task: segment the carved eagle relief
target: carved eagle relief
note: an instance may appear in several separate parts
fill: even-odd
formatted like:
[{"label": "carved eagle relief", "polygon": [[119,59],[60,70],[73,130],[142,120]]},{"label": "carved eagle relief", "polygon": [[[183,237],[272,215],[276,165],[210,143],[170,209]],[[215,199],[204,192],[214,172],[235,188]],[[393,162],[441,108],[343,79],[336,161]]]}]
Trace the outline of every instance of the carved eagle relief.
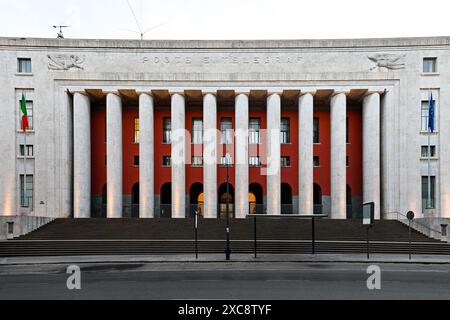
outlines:
[{"label": "carved eagle relief", "polygon": [[375,66],[369,70],[373,71],[377,69],[380,71],[384,69],[381,68],[384,68],[390,70],[397,70],[404,69],[405,67],[405,54],[394,54],[380,53],[378,54],[370,55],[369,54],[368,59],[374,62]]},{"label": "carved eagle relief", "polygon": [[74,55],[58,54],[60,55],[48,55],[49,62],[48,65],[48,69],[51,70],[69,70],[73,68],[77,69],[84,70],[83,66],[82,65],[84,62],[84,58]]}]

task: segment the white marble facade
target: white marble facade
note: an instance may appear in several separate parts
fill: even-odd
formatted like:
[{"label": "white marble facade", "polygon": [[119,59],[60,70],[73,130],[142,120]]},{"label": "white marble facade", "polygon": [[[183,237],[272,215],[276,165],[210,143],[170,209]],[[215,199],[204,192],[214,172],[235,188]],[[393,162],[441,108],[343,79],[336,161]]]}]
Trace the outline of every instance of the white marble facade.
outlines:
[{"label": "white marble facade", "polygon": [[[431,214],[435,217],[450,218],[450,139],[450,41],[450,37],[388,39],[260,41],[164,41],[44,39],[0,38],[0,215],[11,216],[25,214],[46,217],[84,217],[90,200],[90,159],[84,151],[89,152],[89,116],[90,102],[87,96],[100,92],[106,96],[107,106],[108,150],[108,218],[120,217],[122,172],[120,131],[122,102],[121,95],[125,92],[134,92],[138,97],[141,117],[150,121],[153,117],[153,92],[169,91],[172,101],[172,125],[182,127],[184,122],[185,91],[202,91],[204,103],[212,113],[205,114],[205,129],[212,128],[217,110],[217,91],[235,91],[237,129],[248,127],[248,101],[253,91],[267,91],[269,128],[279,129],[280,95],[296,92],[301,123],[299,145],[306,151],[300,154],[300,174],[306,178],[300,183],[299,212],[308,215],[312,209],[312,165],[304,162],[312,158],[312,114],[315,99],[329,99],[331,115],[331,198],[332,218],[345,218],[345,111],[347,99],[357,96],[363,106],[363,167],[364,201],[374,201],[377,205],[377,218],[394,218],[397,212],[404,213],[411,210],[422,216],[421,176],[426,175],[427,163],[421,156],[421,146],[427,143],[427,135],[421,131],[421,104],[431,90],[436,100],[437,112],[437,132],[430,138],[438,153],[431,163],[431,169],[436,178],[436,208]],[[34,156],[26,161],[27,173],[34,175],[34,207],[30,211],[20,207],[20,175],[24,170],[22,158],[17,155],[23,137],[19,125],[19,102],[22,91],[33,101],[33,131],[27,134],[28,141],[34,145]],[[153,193],[153,128],[143,126],[141,132],[146,165],[141,166],[141,217],[152,218],[154,206]],[[173,217],[183,218],[186,204],[183,165],[177,164],[177,157],[183,157],[184,135],[173,139],[181,147],[173,153]],[[247,139],[237,137],[236,156],[247,160],[236,168],[236,177],[244,182],[236,187],[236,215],[243,219],[247,214],[248,174]],[[213,218],[218,196],[213,189],[217,175],[212,164],[204,166],[206,215]],[[273,213],[280,213],[279,175],[275,174],[268,179],[269,196],[266,202]],[[423,58],[436,58],[437,72],[422,73]],[[32,73],[18,73],[18,59],[31,59]],[[277,161],[280,155],[279,144],[269,149]]]}]

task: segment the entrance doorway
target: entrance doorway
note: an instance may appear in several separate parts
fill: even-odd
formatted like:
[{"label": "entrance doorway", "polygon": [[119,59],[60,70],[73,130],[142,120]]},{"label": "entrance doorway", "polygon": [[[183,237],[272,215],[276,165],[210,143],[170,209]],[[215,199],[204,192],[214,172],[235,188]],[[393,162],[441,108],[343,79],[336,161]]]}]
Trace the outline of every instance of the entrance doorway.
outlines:
[{"label": "entrance doorway", "polygon": [[235,193],[234,188],[230,183],[229,186],[229,193],[227,193],[227,184],[225,183],[219,187],[219,192],[218,196],[219,202],[219,217],[222,218],[226,218],[227,216],[227,202],[228,204],[228,215],[230,218],[234,218],[235,214],[234,213],[234,203]]}]

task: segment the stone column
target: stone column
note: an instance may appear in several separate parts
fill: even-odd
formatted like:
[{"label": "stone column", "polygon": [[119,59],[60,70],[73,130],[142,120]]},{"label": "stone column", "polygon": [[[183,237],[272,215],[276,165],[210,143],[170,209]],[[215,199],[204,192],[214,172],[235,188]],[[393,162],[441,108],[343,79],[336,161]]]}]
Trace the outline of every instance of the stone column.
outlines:
[{"label": "stone column", "polygon": [[140,218],[154,218],[154,101],[152,96],[142,92],[139,97],[139,127],[140,139],[139,143],[140,157],[139,165],[140,183],[139,187],[140,193]]},{"label": "stone column", "polygon": [[204,212],[204,218],[217,218],[218,204],[217,177],[217,97],[212,93],[206,93],[204,96],[203,106],[204,132]]},{"label": "stone column", "polygon": [[235,135],[235,154],[236,152],[235,161],[235,208],[236,218],[245,219],[249,213],[249,149],[248,145],[249,143],[248,139],[249,119],[249,93],[237,93],[235,102],[235,120],[236,124]]},{"label": "stone column", "polygon": [[312,93],[307,93],[299,98],[299,214],[310,215],[314,213],[314,202],[313,193],[314,177],[313,154],[314,112],[314,99]]},{"label": "stone column", "polygon": [[281,93],[273,93],[268,96],[267,103],[267,181],[267,210],[268,214],[281,215],[281,150],[280,137],[281,115]]},{"label": "stone column", "polygon": [[186,180],[185,176],[186,158],[186,145],[185,122],[185,98],[183,93],[172,93],[171,104],[172,144],[172,218],[186,218]]},{"label": "stone column", "polygon": [[379,220],[381,218],[380,214],[381,210],[381,183],[380,179],[381,173],[381,157],[380,153],[381,143],[380,129],[381,125],[380,120],[380,93],[373,93],[365,96],[363,103],[363,200],[365,203],[370,202],[375,202],[375,219]]},{"label": "stone column", "polygon": [[82,93],[76,92],[73,97],[73,110],[74,150],[74,218],[90,218],[91,214],[91,118],[90,101],[88,96]]},{"label": "stone column", "polygon": [[331,219],[346,219],[346,172],[347,174],[346,161],[347,150],[346,141],[346,95],[343,93],[338,93],[332,97],[331,102]]},{"label": "stone column", "polygon": [[123,206],[123,149],[122,140],[122,100],[116,93],[108,93],[106,98],[107,128],[107,218],[122,218]]}]

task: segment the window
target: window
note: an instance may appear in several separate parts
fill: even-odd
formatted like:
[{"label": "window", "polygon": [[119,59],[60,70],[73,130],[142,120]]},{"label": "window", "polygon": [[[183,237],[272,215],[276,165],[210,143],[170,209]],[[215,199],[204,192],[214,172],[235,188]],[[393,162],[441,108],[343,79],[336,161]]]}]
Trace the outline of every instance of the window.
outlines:
[{"label": "window", "polygon": [[318,144],[320,143],[319,128],[319,118],[314,118],[314,122],[313,124],[314,128],[314,132],[313,137],[314,141],[312,141],[316,144]]},{"label": "window", "polygon": [[104,160],[104,164],[106,168],[107,166],[107,156],[105,156]]},{"label": "window", "polygon": [[20,175],[20,192],[21,206],[22,208],[26,208],[33,209],[33,175],[26,175],[26,183],[24,183],[24,175]]},{"label": "window", "polygon": [[252,167],[259,167],[261,166],[261,162],[260,157],[249,157],[249,166]]},{"label": "window", "polygon": [[135,118],[134,121],[134,143],[139,144],[140,140],[140,125],[139,118]]},{"label": "window", "polygon": [[430,146],[430,152],[429,154],[429,150],[428,146],[422,146],[421,149],[421,157],[425,158],[432,157],[436,157],[436,146]]},{"label": "window", "polygon": [[[26,147],[25,149],[25,145],[20,145],[20,156],[23,157],[26,155],[28,157],[33,157],[34,155],[34,149],[33,145],[26,145]],[[26,153],[25,152],[26,149]]]},{"label": "window", "polygon": [[283,144],[289,144],[290,142],[290,119],[288,118],[282,118],[281,121],[280,139],[281,139],[280,143]]},{"label": "window", "polygon": [[437,72],[437,58],[424,58],[423,61],[423,73],[433,73]]},{"label": "window", "polygon": [[232,120],[231,118],[222,118],[221,121],[221,144],[225,145],[230,145],[233,143]]},{"label": "window", "polygon": [[429,130],[428,125],[429,127],[429,101],[422,101],[421,112],[421,131],[424,132],[428,132]]},{"label": "window", "polygon": [[348,156],[346,156],[346,167],[350,167],[350,157]]},{"label": "window", "polygon": [[203,144],[203,120],[198,118],[194,118],[192,122],[192,143],[198,145]]},{"label": "window", "polygon": [[[435,176],[431,176],[430,178],[427,176],[423,176],[422,179],[422,206],[423,210],[428,209],[435,209],[435,184],[436,180]],[[431,185],[430,192],[430,204],[428,201],[428,193],[429,191],[428,186],[429,180],[432,181],[431,182],[430,187]]]},{"label": "window", "polygon": [[163,166],[166,167],[171,167],[171,157],[169,156],[164,156],[163,159]]},{"label": "window", "polygon": [[199,156],[196,156],[192,157],[192,166],[195,167],[202,167],[203,165],[203,157]]},{"label": "window", "polygon": [[232,164],[233,166],[233,159],[228,153],[225,157],[221,157],[221,158],[220,162],[221,166],[227,166],[227,164],[231,166]]},{"label": "window", "polygon": [[[27,100],[26,103],[27,112],[28,124],[28,131],[32,131],[33,129],[33,101]],[[22,128],[22,116],[20,106],[21,101],[19,101],[19,108],[20,114],[19,127]]]},{"label": "window", "polygon": [[283,168],[287,168],[291,166],[290,159],[290,157],[286,156],[282,156],[281,159],[281,167]]},{"label": "window", "polygon": [[139,167],[140,163],[139,165],[140,157],[138,156],[134,156],[133,162],[133,166],[135,167]]},{"label": "window", "polygon": [[249,121],[249,143],[252,144],[260,144],[261,142],[261,120],[258,118],[250,118]]},{"label": "window", "polygon": [[32,72],[31,67],[31,59],[29,58],[19,58],[18,61],[18,73],[30,73]]},{"label": "window", "polygon": [[320,157],[318,156],[314,156],[313,159],[313,166],[316,167],[320,167]]},{"label": "window", "polygon": [[163,143],[166,144],[171,144],[172,140],[171,139],[171,118],[164,118],[163,123]]}]

